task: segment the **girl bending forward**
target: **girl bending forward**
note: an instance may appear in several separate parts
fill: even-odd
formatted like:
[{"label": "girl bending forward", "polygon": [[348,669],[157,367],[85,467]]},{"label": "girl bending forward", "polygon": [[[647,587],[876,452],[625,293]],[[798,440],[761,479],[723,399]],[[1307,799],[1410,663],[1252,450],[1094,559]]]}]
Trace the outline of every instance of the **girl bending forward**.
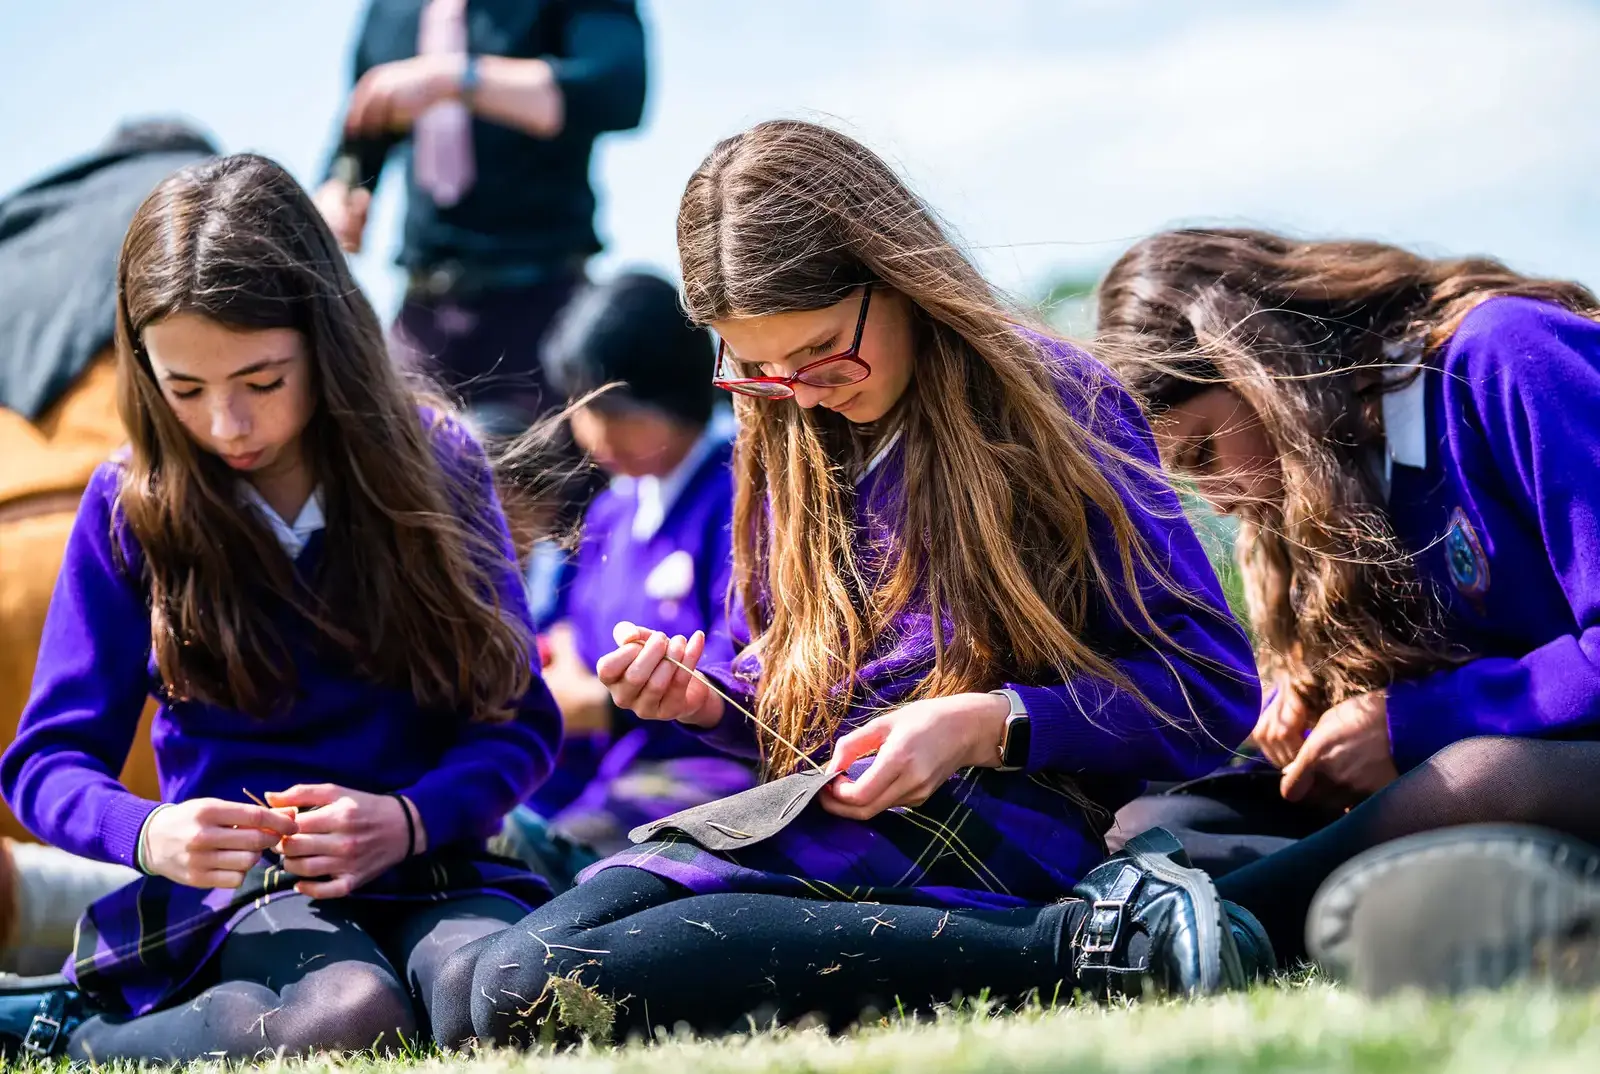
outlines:
[{"label": "girl bending forward", "polygon": [[[426,1026],[446,956],[541,903],[548,889],[524,869],[484,854],[484,840],[547,773],[560,735],[556,709],[532,668],[530,620],[486,458],[460,426],[405,388],[390,365],[377,321],[310,199],[279,166],[256,156],[235,156],[192,166],[164,182],[139,209],[122,249],[118,286],[119,405],[132,450],[98,469],[83,499],[47,621],[31,699],[0,769],[0,785],[17,815],[41,838],[82,856],[135,866],[148,875],[91,906],[66,972],[81,992],[52,992],[7,1033],[43,1053],[63,1047],[77,1060],[166,1060],[392,1044]],[[116,783],[147,695],[153,695],[161,801],[142,800]]]},{"label": "girl bending forward", "polygon": [[[556,979],[570,974],[619,999],[626,1029],[685,1021],[722,1029],[750,1011],[852,1018],[869,1001],[921,1006],[957,992],[1095,989],[1148,975],[1180,989],[1216,988],[1243,980],[1240,951],[1210,884],[1148,844],[1103,867],[1108,816],[1151,779],[1182,779],[1208,770],[1247,732],[1259,695],[1248,643],[1158,467],[1148,431],[1133,400],[1088,356],[1020,323],[883,161],[845,136],[810,124],[774,121],[719,144],[688,183],[677,224],[688,311],[722,337],[717,382],[737,394],[733,578],[751,640],[732,664],[705,672],[736,708],[693,673],[706,639],[641,631],[598,662],[616,703],[646,719],[673,720],[733,752],[760,758],[769,777],[825,769],[832,782],[777,833],[748,845],[714,850],[672,829],[591,867],[577,887],[477,951],[476,979],[457,1027],[481,1038],[526,1040]],[[748,828],[730,815],[717,821],[735,842]],[[686,964],[697,966],[696,988],[681,987]]]}]

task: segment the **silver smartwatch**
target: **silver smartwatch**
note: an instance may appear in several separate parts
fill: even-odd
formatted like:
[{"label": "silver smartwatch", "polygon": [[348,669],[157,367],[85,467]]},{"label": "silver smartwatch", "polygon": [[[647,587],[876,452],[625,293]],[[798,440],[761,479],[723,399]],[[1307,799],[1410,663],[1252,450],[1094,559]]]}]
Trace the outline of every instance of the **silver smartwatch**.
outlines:
[{"label": "silver smartwatch", "polygon": [[1010,706],[998,750],[1000,762],[998,771],[1008,772],[1020,770],[1025,767],[1031,744],[1031,730],[1030,719],[1022,698],[1014,689],[998,689],[990,693],[1006,698]]}]

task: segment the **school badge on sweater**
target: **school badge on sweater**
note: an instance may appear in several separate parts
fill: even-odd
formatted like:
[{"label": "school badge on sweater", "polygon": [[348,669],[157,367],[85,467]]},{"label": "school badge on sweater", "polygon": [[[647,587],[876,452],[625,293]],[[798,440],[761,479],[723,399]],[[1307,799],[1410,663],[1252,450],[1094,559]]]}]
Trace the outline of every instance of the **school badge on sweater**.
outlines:
[{"label": "school badge on sweater", "polygon": [[1477,606],[1488,589],[1490,581],[1489,566],[1479,536],[1461,508],[1457,507],[1452,514],[1444,538],[1444,549],[1449,576],[1459,592]]},{"label": "school badge on sweater", "polygon": [[646,596],[663,604],[662,612],[665,616],[675,614],[678,602],[689,596],[693,589],[695,569],[694,558],[688,551],[678,550],[665,557],[651,570],[644,583],[644,591]]}]

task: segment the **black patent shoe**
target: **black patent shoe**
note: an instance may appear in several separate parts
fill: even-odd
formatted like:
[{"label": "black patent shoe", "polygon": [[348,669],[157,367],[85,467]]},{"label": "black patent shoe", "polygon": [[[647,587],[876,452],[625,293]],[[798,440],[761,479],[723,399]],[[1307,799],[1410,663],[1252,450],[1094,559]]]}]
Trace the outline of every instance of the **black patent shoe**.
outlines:
[{"label": "black patent shoe", "polygon": [[1192,996],[1240,988],[1273,969],[1272,947],[1263,929],[1247,911],[1221,900],[1209,875],[1192,867],[1177,838],[1159,827],[1131,839],[1122,850],[1091,871],[1073,891],[1090,906],[1074,944],[1074,963],[1080,988],[1099,995],[1141,995],[1149,988],[1159,992]]},{"label": "black patent shoe", "polygon": [[1446,993],[1495,988],[1522,980],[1560,987],[1587,988],[1600,984],[1600,849],[1570,837],[1535,827],[1508,824],[1461,826],[1407,837],[1379,846],[1349,861],[1329,877],[1313,901],[1307,920],[1307,950],[1326,971],[1375,996],[1407,988]]},{"label": "black patent shoe", "polygon": [[85,1019],[85,1006],[78,991],[63,976],[25,977],[0,974],[0,1059],[43,1059],[64,1054],[69,1036]]}]

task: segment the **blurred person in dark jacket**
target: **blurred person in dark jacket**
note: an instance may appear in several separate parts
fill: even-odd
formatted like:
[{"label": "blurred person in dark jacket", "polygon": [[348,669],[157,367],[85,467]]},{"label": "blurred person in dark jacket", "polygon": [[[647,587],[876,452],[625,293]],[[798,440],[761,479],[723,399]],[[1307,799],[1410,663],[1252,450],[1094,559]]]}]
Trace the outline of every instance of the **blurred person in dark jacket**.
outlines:
[{"label": "blurred person in dark jacket", "polygon": [[591,152],[599,133],[634,128],[641,119],[646,83],[643,28],[631,0],[371,0],[353,52],[355,83],[346,108],[341,139],[316,200],[346,249],[359,251],[374,186],[391,151],[405,143],[410,151],[404,232],[399,261],[409,275],[405,301],[392,331],[396,358],[425,370],[463,397],[486,433],[517,431],[540,407],[546,393],[537,355],[546,328],[584,278],[584,261],[601,248],[594,227],[595,197],[589,178]]}]

